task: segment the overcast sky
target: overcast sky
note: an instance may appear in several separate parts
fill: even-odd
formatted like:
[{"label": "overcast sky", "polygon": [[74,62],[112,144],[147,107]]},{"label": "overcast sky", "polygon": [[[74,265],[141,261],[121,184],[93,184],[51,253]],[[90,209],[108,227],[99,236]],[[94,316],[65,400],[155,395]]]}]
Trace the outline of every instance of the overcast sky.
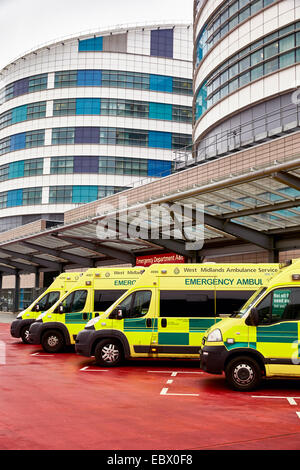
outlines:
[{"label": "overcast sky", "polygon": [[193,0],[68,0],[0,0],[0,68],[4,66],[19,55],[39,45],[67,35],[101,27],[131,23],[165,21],[192,22],[192,16]]}]

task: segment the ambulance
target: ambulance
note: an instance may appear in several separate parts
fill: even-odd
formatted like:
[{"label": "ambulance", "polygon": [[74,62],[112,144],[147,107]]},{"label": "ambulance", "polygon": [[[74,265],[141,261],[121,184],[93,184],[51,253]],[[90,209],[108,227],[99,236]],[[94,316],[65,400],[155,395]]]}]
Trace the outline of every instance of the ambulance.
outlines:
[{"label": "ambulance", "polygon": [[208,264],[156,264],[149,267],[133,287],[107,310],[105,314],[88,322],[84,330],[77,335],[75,348],[77,353],[87,356],[95,356],[97,364],[104,366],[114,366],[120,363],[123,359],[136,358],[198,358],[202,339],[206,330],[211,326],[221,321],[223,316],[227,316],[240,309],[246,300],[259,288],[266,286],[279,270],[279,264]]},{"label": "ambulance", "polygon": [[36,321],[37,317],[40,316],[41,312],[48,310],[53,305],[67,292],[75,285],[83,273],[75,272],[67,272],[59,275],[53,282],[31,305],[21,312],[20,312],[16,318],[11,324],[10,332],[12,337],[22,339],[23,343],[28,344],[29,330],[31,324]]},{"label": "ambulance", "polygon": [[300,259],[285,267],[272,279],[268,286],[260,288],[240,310],[235,317],[223,320],[220,324],[212,326],[205,334],[201,348],[200,357],[201,368],[208,373],[217,374],[225,373],[226,380],[232,389],[240,391],[249,391],[258,387],[263,378],[276,377],[300,377]]},{"label": "ambulance", "polygon": [[31,324],[29,332],[29,342],[32,344],[41,344],[45,351],[51,353],[56,353],[64,350],[66,346],[74,345],[77,335],[84,327],[87,322],[105,312],[107,308],[126,292],[129,288],[133,287],[135,283],[144,271],[144,269],[138,268],[90,268],[81,277],[77,284],[63,297],[47,311],[41,314],[34,323]]}]

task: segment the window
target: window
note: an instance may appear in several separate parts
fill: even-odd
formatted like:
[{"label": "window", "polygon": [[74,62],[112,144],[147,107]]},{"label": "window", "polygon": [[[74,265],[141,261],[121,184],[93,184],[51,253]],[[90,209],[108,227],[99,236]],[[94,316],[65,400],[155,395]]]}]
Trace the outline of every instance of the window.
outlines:
[{"label": "window", "polygon": [[77,71],[65,71],[63,72],[56,72],[55,75],[55,82],[54,86],[55,88],[74,87],[77,85]]},{"label": "window", "polygon": [[193,93],[193,87],[192,80],[188,79],[179,78],[173,77],[173,93],[178,94],[188,95],[192,95]]},{"label": "window", "polygon": [[42,146],[44,145],[45,130],[35,130],[37,131],[26,132],[25,143],[26,148],[28,148]]},{"label": "window", "polygon": [[73,157],[69,156],[71,157],[52,157],[51,160],[51,171],[50,169],[51,174],[68,174],[73,173]]},{"label": "window", "polygon": [[160,293],[160,317],[215,317],[215,291],[166,291],[162,290]]},{"label": "window", "polygon": [[4,208],[7,207],[7,192],[3,192],[5,193],[0,193],[0,208]]},{"label": "window", "polygon": [[116,143],[117,145],[132,146],[137,146],[146,147],[148,144],[148,133],[147,131],[132,129],[116,129]]},{"label": "window", "polygon": [[240,309],[251,296],[255,292],[251,291],[222,291],[216,290],[216,313],[218,316],[223,315],[230,315],[240,310]]},{"label": "window", "polygon": [[278,54],[279,50],[279,45],[278,41],[277,41],[264,48],[264,53],[265,59],[267,59]]},{"label": "window", "polygon": [[106,174],[130,175],[147,176],[148,172],[148,162],[143,159],[138,159],[126,157],[108,157],[99,157],[99,173]]},{"label": "window", "polygon": [[53,291],[45,295],[36,303],[34,307],[39,306],[39,311],[45,311],[52,307],[59,299],[61,293]]},{"label": "window", "polygon": [[109,290],[103,291],[99,290],[95,290],[94,293],[94,312],[103,312],[108,308],[119,298],[127,291],[125,290]]},{"label": "window", "polygon": [[38,159],[26,160],[24,162],[24,176],[35,176],[43,174],[43,160],[41,157],[40,159],[36,158]]},{"label": "window", "polygon": [[63,309],[63,313],[75,313],[80,312],[84,309],[86,301],[87,295],[87,290],[76,290],[70,294],[64,299],[62,303]]},{"label": "window", "polygon": [[53,105],[53,116],[57,116],[74,115],[76,114],[76,99],[63,99],[59,100],[54,100]]},{"label": "window", "polygon": [[127,297],[116,307],[118,310],[122,310],[122,318],[139,318],[144,316],[148,313],[150,305],[152,293],[151,291],[137,291]]},{"label": "window", "polygon": [[46,102],[40,102],[38,103],[34,103],[27,105],[27,120],[42,118],[46,116]]},{"label": "window", "polygon": [[267,74],[275,71],[278,70],[278,58],[275,58],[265,63],[264,68],[264,74]]},{"label": "window", "polygon": [[189,146],[192,144],[192,140],[190,135],[180,134],[174,134],[173,132],[172,137],[172,148],[175,149],[181,149],[185,147]]},{"label": "window", "polygon": [[52,145],[69,144],[73,144],[75,139],[75,128],[70,127],[68,128],[56,128],[52,129]]},{"label": "window", "polygon": [[290,35],[284,38],[279,41],[279,52],[284,52],[294,47],[295,45],[295,35],[293,34]]},{"label": "window", "polygon": [[47,88],[48,75],[46,74],[41,74],[29,78],[28,89],[29,92],[33,92],[43,90]]},{"label": "window", "polygon": [[41,204],[42,200],[42,188],[26,188],[24,189],[23,190],[23,205],[32,205]]},{"label": "window", "polygon": [[295,321],[300,320],[300,288],[291,288],[276,289],[265,297],[258,306],[257,308],[259,315],[259,325],[275,323],[282,321]]},{"label": "window", "polygon": [[0,182],[4,181],[8,179],[9,171],[9,165],[7,164],[5,165],[0,166]]},{"label": "window", "polygon": [[71,203],[72,201],[72,186],[57,186],[55,187],[50,187],[49,196],[49,203]]},{"label": "window", "polygon": [[4,128],[12,124],[12,115],[11,111],[7,111],[9,112],[6,112],[1,115],[0,116],[0,129]]},{"label": "window", "polygon": [[182,122],[192,123],[192,108],[181,106],[173,105],[172,110],[172,119],[173,121]]},{"label": "window", "polygon": [[10,137],[6,137],[8,138],[1,139],[0,142],[0,155],[4,154],[10,151]]},{"label": "window", "polygon": [[295,51],[291,51],[280,56],[279,59],[279,67],[282,68],[289,66],[295,63]]}]

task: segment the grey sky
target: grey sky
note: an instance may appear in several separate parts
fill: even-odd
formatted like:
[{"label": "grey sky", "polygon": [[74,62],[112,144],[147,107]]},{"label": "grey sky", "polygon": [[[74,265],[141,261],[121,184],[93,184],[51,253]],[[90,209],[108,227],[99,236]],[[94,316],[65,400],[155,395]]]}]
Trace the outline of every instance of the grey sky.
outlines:
[{"label": "grey sky", "polygon": [[99,28],[117,24],[137,23],[153,21],[175,21],[192,22],[192,16],[193,0],[70,0],[0,0],[0,39],[1,43],[0,58],[0,68],[4,66],[19,55],[43,43],[48,42],[57,38],[86,30]]}]

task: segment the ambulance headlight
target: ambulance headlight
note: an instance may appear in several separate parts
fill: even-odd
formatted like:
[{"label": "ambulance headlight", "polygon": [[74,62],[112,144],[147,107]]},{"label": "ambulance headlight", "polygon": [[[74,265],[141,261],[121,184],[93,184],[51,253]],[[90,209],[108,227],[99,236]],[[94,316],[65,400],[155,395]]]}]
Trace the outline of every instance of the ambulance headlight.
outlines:
[{"label": "ambulance headlight", "polygon": [[207,342],[222,342],[222,334],[220,330],[221,329],[216,329],[209,333],[209,334],[207,338]]},{"label": "ambulance headlight", "polygon": [[42,319],[46,314],[46,312],[41,313],[37,318],[37,321],[42,320]]},{"label": "ambulance headlight", "polygon": [[85,328],[89,328],[93,326],[98,322],[100,318],[98,317],[96,317],[92,319],[87,322]]}]

